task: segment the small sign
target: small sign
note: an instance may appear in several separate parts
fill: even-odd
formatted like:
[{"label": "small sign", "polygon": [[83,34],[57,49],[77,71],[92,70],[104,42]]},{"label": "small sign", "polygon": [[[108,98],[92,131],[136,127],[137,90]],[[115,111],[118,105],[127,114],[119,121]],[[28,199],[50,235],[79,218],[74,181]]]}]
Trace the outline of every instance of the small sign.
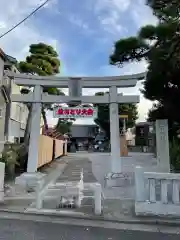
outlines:
[{"label": "small sign", "polygon": [[58,107],[54,109],[54,118],[69,119],[87,118],[97,118],[97,108],[91,107]]},{"label": "small sign", "polygon": [[119,118],[124,119],[128,119],[128,115],[119,115]]}]

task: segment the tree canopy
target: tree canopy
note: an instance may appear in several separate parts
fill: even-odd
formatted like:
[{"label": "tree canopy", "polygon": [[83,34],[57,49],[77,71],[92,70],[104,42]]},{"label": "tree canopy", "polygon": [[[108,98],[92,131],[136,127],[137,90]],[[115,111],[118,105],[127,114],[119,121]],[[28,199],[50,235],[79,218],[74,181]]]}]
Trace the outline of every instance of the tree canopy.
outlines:
[{"label": "tree canopy", "polygon": [[[30,54],[26,57],[26,61],[22,61],[18,63],[18,68],[21,72],[34,75],[47,76],[55,75],[59,73],[60,71],[60,61],[58,57],[58,54],[53,47],[44,43],[39,43],[37,44],[31,44],[29,48],[29,52]],[[52,110],[53,106],[52,104],[43,104],[42,109],[42,117],[43,115],[44,125],[46,130],[48,129],[48,125],[46,117],[46,110]],[[43,87],[43,92],[46,92],[51,95],[64,95],[64,94],[60,89],[51,87]],[[61,127],[63,122],[61,120]]]},{"label": "tree canopy", "polygon": [[[47,76],[55,75],[59,73],[60,71],[60,60],[58,59],[58,55],[57,53],[52,46],[48,45],[44,43],[39,43],[37,44],[31,44],[29,48],[29,51],[30,55],[26,57],[26,61],[23,61],[19,62],[18,67],[21,72],[34,75]],[[58,95],[63,93],[57,88],[54,88],[48,87],[50,88],[44,88],[43,91],[53,95]]]},{"label": "tree canopy", "polygon": [[26,57],[26,61],[22,61],[19,63],[19,67],[22,72],[32,74],[36,74],[41,76],[52,75],[59,73],[60,69],[60,61],[59,61],[57,52],[53,49],[53,47],[44,43],[40,43],[36,44],[31,44],[29,49],[30,55]]},{"label": "tree canopy", "polygon": [[122,66],[126,63],[134,61],[140,61],[144,59],[148,62],[148,66],[146,78],[143,84],[143,88],[142,92],[146,98],[156,102],[156,103],[150,111],[148,116],[153,120],[166,117],[171,122],[180,122],[180,103],[179,99],[180,93],[180,83],[179,79],[180,71],[180,31],[179,24],[180,2],[177,0],[172,1],[166,0],[147,0],[147,3],[159,21],[156,26],[150,25],[143,26],[138,32],[136,36],[131,37],[118,40],[114,46],[114,51],[110,58],[110,64],[118,66]]},{"label": "tree canopy", "polygon": [[56,126],[56,130],[61,133],[64,134],[69,134],[71,129],[72,124],[73,122],[72,121],[59,119],[57,125]]},{"label": "tree canopy", "polygon": [[[98,116],[96,120],[95,118],[95,123],[102,129],[106,132],[106,135],[109,139],[110,137],[110,123],[109,108],[109,104],[95,104],[95,105],[98,109]],[[134,126],[136,121],[138,117],[137,105],[135,104],[119,104],[119,114],[126,114],[128,115],[128,119],[126,122],[126,127],[129,128]],[[123,125],[123,123],[121,119],[119,119],[120,130],[122,129]],[[105,94],[105,92],[99,92],[94,95],[101,96]],[[108,93],[107,91],[106,93]]]}]

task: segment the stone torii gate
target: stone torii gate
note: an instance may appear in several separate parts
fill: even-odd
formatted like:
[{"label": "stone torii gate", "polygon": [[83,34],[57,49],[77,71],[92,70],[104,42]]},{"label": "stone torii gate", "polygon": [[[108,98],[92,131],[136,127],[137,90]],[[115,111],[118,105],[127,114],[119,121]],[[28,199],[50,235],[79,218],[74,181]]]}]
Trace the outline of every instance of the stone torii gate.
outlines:
[{"label": "stone torii gate", "polygon": [[[120,157],[120,145],[119,122],[118,103],[139,103],[139,96],[135,95],[128,95],[118,94],[117,88],[123,88],[132,87],[136,86],[138,80],[141,80],[145,78],[145,73],[136,74],[132,75],[116,76],[106,77],[81,77],[77,78],[69,77],[61,77],[39,76],[32,75],[18,74],[11,72],[6,72],[6,75],[14,80],[15,84],[22,86],[34,87],[34,91],[29,93],[25,95],[21,94],[12,94],[11,99],[12,102],[29,102],[33,103],[33,117],[31,126],[29,152],[28,157],[28,161],[27,174],[35,176],[37,171],[38,151],[38,140],[40,132],[41,104],[44,103],[68,103],[73,102],[81,104],[86,103],[108,103],[110,106],[110,116],[111,148],[111,171],[110,176],[114,173],[121,173],[122,169]],[[82,96],[82,88],[109,88],[109,95],[99,96]],[[42,92],[42,87],[46,87],[69,88],[69,96],[55,96],[46,94]]]}]

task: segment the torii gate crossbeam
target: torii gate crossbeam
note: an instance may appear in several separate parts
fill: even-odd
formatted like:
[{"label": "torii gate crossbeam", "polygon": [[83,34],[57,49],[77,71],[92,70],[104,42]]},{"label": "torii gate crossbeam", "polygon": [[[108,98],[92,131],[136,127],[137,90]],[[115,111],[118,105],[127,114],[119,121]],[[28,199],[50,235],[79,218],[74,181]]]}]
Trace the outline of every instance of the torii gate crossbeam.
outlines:
[{"label": "torii gate crossbeam", "polygon": [[22,86],[36,86],[38,80],[38,85],[42,86],[51,87],[66,88],[70,88],[71,80],[80,80],[81,87],[84,88],[108,88],[112,86],[116,86],[118,88],[122,88],[133,87],[135,86],[137,81],[140,80],[144,79],[146,75],[146,72],[130,75],[117,76],[95,77],[56,77],[31,75],[19,74],[12,72],[6,71],[6,75],[8,75],[8,77],[13,78],[16,84]]}]

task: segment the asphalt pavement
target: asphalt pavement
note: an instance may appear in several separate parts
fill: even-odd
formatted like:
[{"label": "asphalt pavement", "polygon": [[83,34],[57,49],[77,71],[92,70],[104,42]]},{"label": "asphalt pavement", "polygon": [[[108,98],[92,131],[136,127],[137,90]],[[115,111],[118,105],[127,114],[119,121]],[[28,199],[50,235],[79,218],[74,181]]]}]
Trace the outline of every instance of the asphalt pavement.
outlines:
[{"label": "asphalt pavement", "polygon": [[63,224],[48,222],[36,222],[28,220],[6,219],[0,219],[0,240],[60,240],[118,240],[120,239],[125,240],[145,240],[143,239],[150,240],[180,240],[180,234],[165,234],[160,232],[156,232],[138,231],[130,230],[112,229],[101,227],[97,227],[77,226],[69,224]]}]

